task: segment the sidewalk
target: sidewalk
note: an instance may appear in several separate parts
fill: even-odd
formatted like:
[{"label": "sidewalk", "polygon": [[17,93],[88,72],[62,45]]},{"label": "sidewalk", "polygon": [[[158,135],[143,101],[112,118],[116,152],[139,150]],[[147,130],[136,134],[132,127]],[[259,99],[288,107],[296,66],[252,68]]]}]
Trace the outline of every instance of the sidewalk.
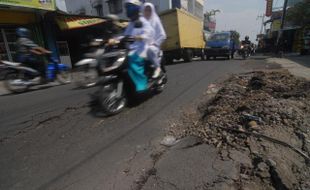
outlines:
[{"label": "sidewalk", "polygon": [[267,61],[269,63],[275,63],[279,64],[284,68],[289,70],[292,74],[296,76],[305,78],[309,80],[310,80],[310,56],[287,56],[289,57],[281,58],[268,58]]}]

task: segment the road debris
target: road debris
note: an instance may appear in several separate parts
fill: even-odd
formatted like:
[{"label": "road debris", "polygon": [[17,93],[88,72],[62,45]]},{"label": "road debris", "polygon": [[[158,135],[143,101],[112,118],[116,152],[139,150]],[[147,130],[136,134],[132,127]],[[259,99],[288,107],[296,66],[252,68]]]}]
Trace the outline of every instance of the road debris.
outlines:
[{"label": "road debris", "polygon": [[[190,115],[184,118],[179,127],[174,127],[173,133],[179,137],[192,136],[200,137],[206,144],[212,144],[218,149],[222,159],[230,159],[240,163],[240,179],[237,184],[239,189],[246,189],[250,187],[254,190],[259,189],[299,189],[303,190],[310,189],[310,146],[309,142],[310,130],[310,82],[304,79],[294,77],[288,71],[266,72],[259,71],[233,76],[222,84],[218,92],[210,98],[205,98],[208,102],[202,102],[196,113]],[[230,155],[237,151],[251,159],[252,164],[245,164],[243,159]],[[208,93],[203,96],[211,96]]]},{"label": "road debris", "polygon": [[175,138],[177,137],[171,136],[170,135],[165,137],[164,138],[160,143],[161,145],[169,147],[173,146],[178,143],[178,140]]}]

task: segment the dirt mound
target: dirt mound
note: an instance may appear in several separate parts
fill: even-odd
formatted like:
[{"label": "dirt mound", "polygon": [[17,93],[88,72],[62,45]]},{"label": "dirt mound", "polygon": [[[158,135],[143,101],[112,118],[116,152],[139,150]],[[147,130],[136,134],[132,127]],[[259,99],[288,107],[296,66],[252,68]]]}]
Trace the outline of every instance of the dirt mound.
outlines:
[{"label": "dirt mound", "polygon": [[[241,189],[310,189],[310,171],[309,167],[310,145],[310,82],[293,76],[287,72],[254,72],[232,77],[222,84],[217,94],[207,93],[209,100],[200,106],[197,113],[191,114],[183,120],[181,128],[175,133],[182,137],[187,136],[197,136],[203,139],[206,143],[215,145],[218,149],[223,159],[233,159],[240,163],[240,181],[236,182]],[[251,159],[251,163],[244,163],[242,158],[232,158],[232,153],[237,151],[242,155]],[[213,89],[209,92],[217,91]]]}]

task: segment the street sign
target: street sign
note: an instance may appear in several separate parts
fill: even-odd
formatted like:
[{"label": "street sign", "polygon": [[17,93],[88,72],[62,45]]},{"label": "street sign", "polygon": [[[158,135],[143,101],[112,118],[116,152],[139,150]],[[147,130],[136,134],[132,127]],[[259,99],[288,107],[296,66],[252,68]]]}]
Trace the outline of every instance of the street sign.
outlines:
[{"label": "street sign", "polygon": [[265,15],[268,17],[270,17],[272,14],[273,4],[273,0],[266,0],[266,11]]},{"label": "street sign", "polygon": [[93,18],[74,16],[57,16],[56,19],[56,21],[61,30],[67,30],[80,28],[87,27],[103,23],[107,20],[99,18]]},{"label": "street sign", "polygon": [[48,10],[54,11],[56,8],[55,9],[55,4],[54,0],[0,0],[0,5],[6,5],[19,7],[23,7],[39,9]]}]

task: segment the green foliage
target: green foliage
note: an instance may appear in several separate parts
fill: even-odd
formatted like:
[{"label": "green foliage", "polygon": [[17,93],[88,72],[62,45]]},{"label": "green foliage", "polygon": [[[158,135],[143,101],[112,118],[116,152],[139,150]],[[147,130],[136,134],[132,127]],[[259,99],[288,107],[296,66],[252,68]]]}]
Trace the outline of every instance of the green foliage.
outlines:
[{"label": "green foliage", "polygon": [[296,25],[303,27],[310,23],[310,0],[306,0],[303,2],[301,2],[297,4],[292,8],[289,9],[287,15],[287,21],[291,22]]},{"label": "green foliage", "polygon": [[234,40],[236,44],[239,44],[240,42],[240,33],[236,31],[231,31],[233,40]]}]

